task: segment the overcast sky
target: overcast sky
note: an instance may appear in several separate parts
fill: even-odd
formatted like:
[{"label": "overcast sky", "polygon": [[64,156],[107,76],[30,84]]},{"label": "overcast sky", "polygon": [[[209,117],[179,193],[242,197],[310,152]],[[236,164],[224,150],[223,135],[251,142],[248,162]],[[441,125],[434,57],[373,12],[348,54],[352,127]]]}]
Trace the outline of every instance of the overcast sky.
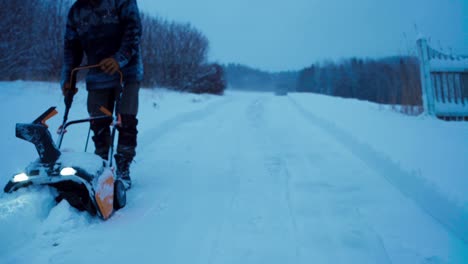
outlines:
[{"label": "overcast sky", "polygon": [[326,59],[339,59],[353,56],[366,57],[381,57],[390,55],[413,54],[415,50],[415,41],[418,31],[431,38],[432,44],[436,47],[468,55],[468,0],[230,0],[137,0],[142,11],[180,22],[189,22],[205,34],[210,41],[210,60],[223,63],[236,62],[271,71],[299,69]]}]

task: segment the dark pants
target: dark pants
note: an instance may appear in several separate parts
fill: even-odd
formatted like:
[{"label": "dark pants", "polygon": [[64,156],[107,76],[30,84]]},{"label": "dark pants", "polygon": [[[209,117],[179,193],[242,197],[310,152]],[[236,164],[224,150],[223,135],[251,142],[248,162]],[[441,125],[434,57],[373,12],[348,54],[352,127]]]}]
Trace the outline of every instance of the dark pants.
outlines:
[{"label": "dark pants", "polygon": [[[131,161],[136,154],[135,150],[137,145],[137,127],[138,121],[137,117],[138,109],[138,96],[140,85],[138,82],[132,82],[125,85],[122,91],[122,95],[120,100],[120,104],[116,106],[116,111],[121,115],[122,124],[116,128],[119,130],[118,137],[117,154],[124,156]],[[100,107],[102,106],[112,112],[114,108],[116,100],[118,96],[119,88],[111,89],[89,90],[87,104],[89,116],[103,116]],[[91,129],[94,133],[93,140],[95,144],[95,153],[105,159],[107,159],[111,141],[110,121],[95,121],[91,123]]]}]

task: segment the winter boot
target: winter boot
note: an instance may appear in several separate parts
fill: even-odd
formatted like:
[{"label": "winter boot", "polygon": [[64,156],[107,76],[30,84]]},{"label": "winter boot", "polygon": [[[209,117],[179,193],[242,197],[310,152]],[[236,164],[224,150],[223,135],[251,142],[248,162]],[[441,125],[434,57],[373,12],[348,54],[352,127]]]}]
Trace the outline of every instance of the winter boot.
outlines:
[{"label": "winter boot", "polygon": [[125,189],[130,189],[131,185],[130,171],[129,171],[132,160],[131,158],[125,156],[120,154],[115,154],[117,155],[114,155],[116,163],[116,178],[121,180],[124,184],[125,185]]}]

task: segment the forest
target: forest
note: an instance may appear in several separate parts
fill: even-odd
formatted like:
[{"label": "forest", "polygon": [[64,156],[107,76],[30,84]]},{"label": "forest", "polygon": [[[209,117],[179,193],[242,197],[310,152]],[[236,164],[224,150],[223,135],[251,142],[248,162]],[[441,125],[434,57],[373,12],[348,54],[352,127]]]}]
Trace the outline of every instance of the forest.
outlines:
[{"label": "forest", "polygon": [[[68,11],[74,1],[68,0],[0,0],[0,17],[0,33],[2,37],[0,44],[0,80],[25,80],[58,81],[60,74],[63,57],[63,39]],[[209,42],[202,32],[187,23],[179,23],[142,13],[140,14],[143,28],[143,35],[141,43],[142,55],[144,59],[145,75],[142,85],[146,87],[164,87],[187,92],[222,94],[226,86],[224,78],[223,68],[219,65],[208,61]]]}]

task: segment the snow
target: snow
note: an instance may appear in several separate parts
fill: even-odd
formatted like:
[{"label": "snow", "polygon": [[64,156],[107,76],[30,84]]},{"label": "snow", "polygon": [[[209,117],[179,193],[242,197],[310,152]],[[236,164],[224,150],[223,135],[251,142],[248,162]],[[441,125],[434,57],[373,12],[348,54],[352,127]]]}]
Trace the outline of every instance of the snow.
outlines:
[{"label": "snow", "polygon": [[[95,189],[97,194],[106,202],[109,204],[107,205],[113,204],[114,185],[114,181],[112,180],[113,174],[110,170],[111,169],[106,169],[96,181],[93,188]],[[108,197],[112,198],[110,199],[104,199]]]},{"label": "snow", "polygon": [[443,102],[440,98],[439,100],[435,100],[435,110],[438,115],[443,116],[459,116],[463,113],[467,114],[468,116],[468,99],[465,99],[463,103],[462,103],[460,99],[457,99],[458,103],[448,102]]},{"label": "snow", "polygon": [[431,71],[440,72],[467,72],[468,70],[468,58],[456,58],[455,55],[453,59],[431,59],[429,62],[430,67]]},{"label": "snow", "polygon": [[[159,89],[141,91],[138,154],[132,168],[133,185],[127,196],[127,206],[105,222],[76,210],[63,201],[54,207],[53,190],[46,188],[30,189],[0,196],[0,263],[130,263],[450,263],[468,263],[468,191],[467,187],[468,127],[467,122],[445,122],[428,117],[408,117],[373,103],[309,94],[291,94],[284,96],[262,93],[227,92],[225,96],[191,95]],[[56,84],[32,82],[0,82],[1,107],[4,113],[15,113],[2,115],[0,181],[4,183],[37,156],[33,146],[14,137],[15,122],[30,122],[51,105],[56,105],[63,113],[63,103]],[[70,152],[83,150],[87,134],[87,126],[70,127],[63,145]],[[80,90],[71,111],[70,119],[86,117],[86,92]],[[52,131],[61,123],[61,117],[56,117],[48,121]]]},{"label": "snow", "polygon": [[[301,95],[292,95],[293,99],[309,112],[319,118],[324,119],[361,143],[369,145],[380,154],[398,164],[406,171],[422,177],[437,189],[442,192],[456,203],[468,205],[468,176],[468,159],[468,124],[464,122],[445,122],[426,116],[414,117],[404,116],[396,112],[390,111],[377,104],[363,102],[356,100],[347,100],[318,95],[299,94]],[[331,107],[338,102],[342,107]]]},{"label": "snow", "polygon": [[102,159],[98,156],[93,153],[89,153],[72,151],[62,151],[61,155],[57,162],[61,164],[62,168],[66,167],[79,168],[84,170],[93,175],[98,175],[102,173],[103,163]]}]

